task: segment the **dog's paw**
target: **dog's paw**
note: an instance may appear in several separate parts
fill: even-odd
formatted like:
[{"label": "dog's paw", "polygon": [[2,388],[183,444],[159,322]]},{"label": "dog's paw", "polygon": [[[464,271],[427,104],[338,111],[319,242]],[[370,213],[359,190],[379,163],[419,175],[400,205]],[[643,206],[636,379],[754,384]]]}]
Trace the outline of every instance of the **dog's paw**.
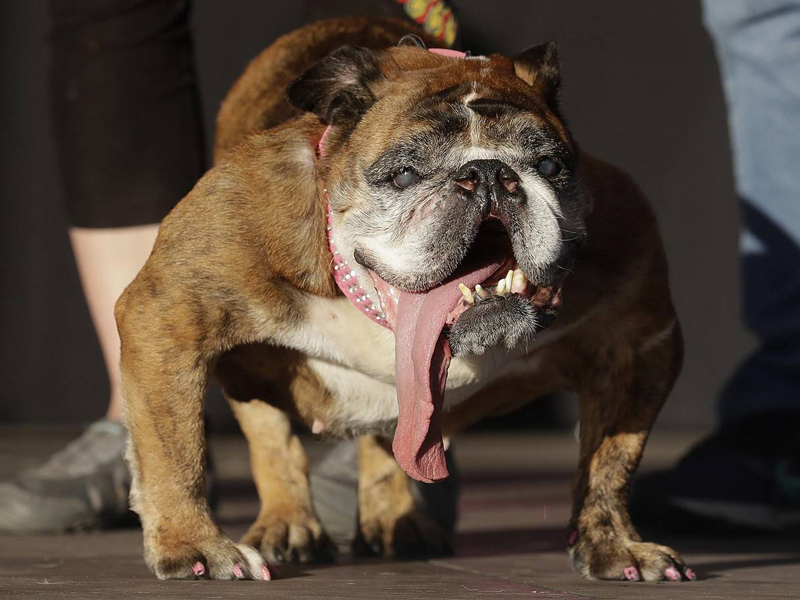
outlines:
[{"label": "dog's paw", "polygon": [[272,562],[285,563],[310,563],[333,562],[338,550],[323,529],[319,521],[312,515],[300,515],[292,518],[280,518],[260,517],[242,538],[242,543],[257,547],[262,555]]},{"label": "dog's paw", "polygon": [[245,544],[236,544],[225,536],[221,535],[199,543],[165,551],[156,549],[150,546],[147,563],[159,579],[201,579],[230,580],[234,579],[271,580],[274,574],[256,549]]},{"label": "dog's paw", "polygon": [[435,521],[419,510],[416,509],[400,516],[384,513],[369,519],[361,518],[360,531],[353,544],[353,553],[359,556],[381,556],[387,558],[414,559],[451,556],[453,553],[451,536]]},{"label": "dog's paw", "polygon": [[450,347],[454,356],[483,355],[488,348],[503,344],[506,348],[511,349],[532,338],[535,333],[541,329],[540,317],[530,302],[519,296],[492,296],[487,299],[479,302],[463,314],[454,324],[449,334]]},{"label": "dog's paw", "polygon": [[685,565],[679,554],[671,548],[657,544],[620,539],[615,541],[606,540],[595,542],[585,539],[579,539],[573,532],[569,551],[574,569],[585,577],[591,579],[641,581],[692,581],[696,579],[695,573]]}]

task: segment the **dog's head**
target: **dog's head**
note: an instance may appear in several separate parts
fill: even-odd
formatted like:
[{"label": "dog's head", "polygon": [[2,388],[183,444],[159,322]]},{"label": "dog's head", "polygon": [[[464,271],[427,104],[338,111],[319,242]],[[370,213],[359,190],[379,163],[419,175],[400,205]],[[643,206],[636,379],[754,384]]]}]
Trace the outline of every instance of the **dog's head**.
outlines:
[{"label": "dog's head", "polygon": [[422,293],[472,272],[495,266],[484,279],[464,278],[464,298],[447,318],[454,354],[479,353],[500,342],[511,348],[548,322],[560,303],[559,289],[583,234],[581,193],[576,175],[576,151],[557,106],[560,78],[556,46],[553,42],[530,49],[511,59],[502,56],[451,58],[408,46],[379,51],[347,46],[335,51],[291,86],[288,98],[298,107],[313,112],[333,127],[327,141],[325,179],[333,211],[337,249],[372,275],[385,312],[392,321],[395,312],[390,289]]},{"label": "dog's head", "polygon": [[[297,107],[312,112],[331,127],[320,174],[329,193],[335,245],[364,282],[372,280],[383,309],[397,336],[399,365],[402,360],[401,345],[408,344],[412,356],[421,344],[433,352],[443,330],[454,355],[482,354],[487,348],[501,344],[512,349],[549,322],[561,303],[560,286],[573,261],[575,250],[583,235],[583,200],[576,174],[577,151],[557,108],[560,78],[556,45],[552,42],[532,48],[513,58],[501,56],[454,58],[411,46],[378,51],[355,47],[341,47],[311,69],[288,89],[289,100]],[[413,358],[414,364],[431,365],[430,360]],[[398,394],[402,386],[398,365]]]}]

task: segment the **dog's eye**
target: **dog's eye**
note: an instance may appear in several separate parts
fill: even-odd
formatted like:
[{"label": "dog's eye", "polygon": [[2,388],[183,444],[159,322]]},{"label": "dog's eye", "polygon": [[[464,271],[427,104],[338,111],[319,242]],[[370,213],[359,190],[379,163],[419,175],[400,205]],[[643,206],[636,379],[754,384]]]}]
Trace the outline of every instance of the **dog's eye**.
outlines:
[{"label": "dog's eye", "polygon": [[557,162],[550,158],[545,157],[538,163],[537,168],[538,172],[544,176],[544,177],[551,178],[557,175],[561,170],[561,166]]},{"label": "dog's eye", "polygon": [[395,186],[401,189],[404,189],[412,185],[420,180],[420,176],[410,167],[405,167],[393,174],[392,179]]}]

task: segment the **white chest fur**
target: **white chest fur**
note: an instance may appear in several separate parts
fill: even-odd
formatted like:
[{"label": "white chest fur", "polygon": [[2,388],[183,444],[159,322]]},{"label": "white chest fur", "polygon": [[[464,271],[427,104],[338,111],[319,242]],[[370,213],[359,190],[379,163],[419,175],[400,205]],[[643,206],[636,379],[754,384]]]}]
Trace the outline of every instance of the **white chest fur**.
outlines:
[{"label": "white chest fur", "polygon": [[[358,430],[366,430],[373,424],[396,420],[398,411],[395,388],[395,338],[391,331],[372,322],[363,315],[345,298],[308,297],[306,308],[308,317],[303,326],[280,340],[281,344],[297,349],[309,357],[309,365],[333,396],[335,407],[332,418],[342,427]],[[480,356],[453,359],[449,368],[445,399],[445,411],[468,398],[481,388],[511,371],[535,369],[534,361],[520,352],[510,353],[500,347]]]}]

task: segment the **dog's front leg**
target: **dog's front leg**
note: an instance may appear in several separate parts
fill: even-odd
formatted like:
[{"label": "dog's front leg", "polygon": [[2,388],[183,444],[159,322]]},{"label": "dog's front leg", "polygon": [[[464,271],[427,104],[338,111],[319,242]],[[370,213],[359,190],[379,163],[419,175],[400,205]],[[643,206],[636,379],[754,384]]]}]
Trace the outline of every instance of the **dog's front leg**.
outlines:
[{"label": "dog's front leg", "polygon": [[242,402],[228,398],[249,446],[251,466],[261,504],[257,519],[243,537],[241,542],[260,549],[262,555],[275,562],[329,562],[335,557],[336,548],[324,531],[313,508],[308,477],[308,459],[299,439],[292,431],[290,420],[286,413],[260,400]]},{"label": "dog's front leg", "polygon": [[593,350],[592,355],[599,359],[596,367],[579,392],[580,408],[580,461],[577,481],[574,489],[573,508],[568,544],[574,568],[588,578],[645,581],[694,579],[694,572],[686,567],[679,554],[669,547],[642,541],[631,522],[628,512],[628,489],[652,426],[678,372],[677,364],[680,360],[680,335],[676,324],[673,334],[657,347],[638,349],[623,344]]},{"label": "dog's front leg", "polygon": [[208,360],[201,350],[203,337],[192,325],[191,314],[183,320],[181,311],[153,300],[140,289],[132,292],[139,284],[135,282],[117,303],[117,318],[122,344],[121,364],[127,424],[130,432],[128,458],[133,478],[131,497],[133,509],[140,515],[144,532],[145,560],[152,571],[161,579],[270,579],[269,569],[257,550],[242,544],[236,544],[223,534],[213,521],[205,495],[206,446],[204,433],[203,406],[207,382]]}]

